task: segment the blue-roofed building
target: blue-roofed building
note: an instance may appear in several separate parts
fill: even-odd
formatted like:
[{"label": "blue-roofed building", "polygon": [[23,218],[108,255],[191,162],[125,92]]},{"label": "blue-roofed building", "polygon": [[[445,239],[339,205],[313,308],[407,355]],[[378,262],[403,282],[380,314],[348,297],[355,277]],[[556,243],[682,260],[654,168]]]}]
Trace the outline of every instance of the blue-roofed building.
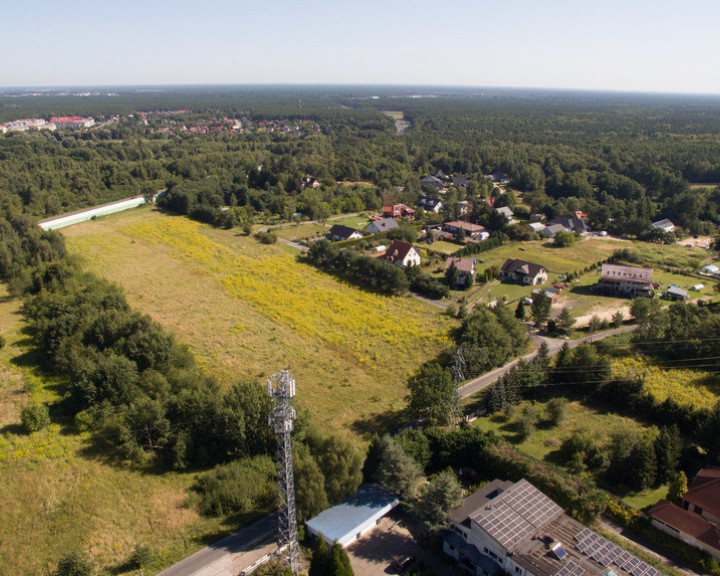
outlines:
[{"label": "blue-roofed building", "polygon": [[306,522],[308,533],[315,538],[321,532],[329,546],[337,540],[341,546],[346,547],[376,526],[384,516],[400,503],[398,499],[377,484],[365,484],[360,487],[355,495],[341,504],[328,509]]}]

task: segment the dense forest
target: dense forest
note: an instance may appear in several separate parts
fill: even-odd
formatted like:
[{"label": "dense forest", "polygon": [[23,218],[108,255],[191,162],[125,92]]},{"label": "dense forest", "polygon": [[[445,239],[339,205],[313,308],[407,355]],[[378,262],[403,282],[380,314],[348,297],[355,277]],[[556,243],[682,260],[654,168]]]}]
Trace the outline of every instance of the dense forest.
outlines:
[{"label": "dense forest", "polygon": [[[8,133],[0,138],[0,196],[23,211],[41,217],[136,194],[149,194],[165,188],[174,193],[167,208],[224,226],[242,225],[257,218],[288,218],[297,213],[320,219],[335,213],[373,208],[392,201],[414,202],[422,192],[419,179],[436,170],[467,176],[470,184],[451,200],[476,200],[494,193],[482,174],[505,171],[530,212],[543,212],[550,217],[585,211],[593,228],[639,236],[653,220],[668,217],[692,234],[713,233],[720,223],[720,188],[691,189],[691,183],[720,183],[720,101],[706,98],[515,92],[469,93],[430,93],[428,98],[411,97],[407,92],[331,90],[235,91],[227,88],[210,98],[204,90],[135,93],[77,98],[66,96],[0,96],[0,120],[65,113],[96,116],[97,125],[90,130]],[[412,127],[400,137],[384,109],[401,110]],[[310,173],[323,184],[319,189],[302,189],[300,179]],[[224,119],[241,119],[242,130],[221,130]],[[373,188],[340,186],[335,182],[370,182]],[[234,209],[230,215],[218,215],[220,206]],[[502,201],[515,206],[517,200],[512,194]]]}]

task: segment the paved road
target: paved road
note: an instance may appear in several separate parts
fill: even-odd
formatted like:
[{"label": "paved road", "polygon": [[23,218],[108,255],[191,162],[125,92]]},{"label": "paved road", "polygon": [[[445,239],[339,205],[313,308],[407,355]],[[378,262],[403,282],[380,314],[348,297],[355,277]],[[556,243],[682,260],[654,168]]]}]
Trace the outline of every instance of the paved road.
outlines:
[{"label": "paved road", "polygon": [[[514,360],[503,366],[485,374],[468,382],[459,388],[460,398],[465,398],[474,394],[494,383],[502,376],[508,372],[518,363],[520,359],[529,360],[533,359],[537,354],[536,350],[520,358]],[[549,355],[557,354],[566,342],[571,349],[585,342],[593,342],[618,334],[634,330],[637,326],[631,325],[575,340],[566,340],[546,337],[535,335],[531,336],[538,346],[543,342],[547,343]]]},{"label": "paved road", "polygon": [[[201,550],[159,573],[157,576],[223,576],[230,574],[238,554],[245,552],[249,553],[257,544],[274,533],[277,529],[277,516],[272,514]],[[253,563],[256,558],[252,558],[249,563]]]}]

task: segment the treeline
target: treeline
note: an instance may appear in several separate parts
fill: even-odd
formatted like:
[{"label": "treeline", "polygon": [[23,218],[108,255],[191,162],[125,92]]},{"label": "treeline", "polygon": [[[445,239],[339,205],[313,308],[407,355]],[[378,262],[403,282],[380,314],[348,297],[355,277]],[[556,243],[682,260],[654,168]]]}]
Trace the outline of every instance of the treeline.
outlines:
[{"label": "treeline", "polygon": [[[699,99],[638,99],[630,105],[621,97],[590,98],[556,95],[533,99],[508,92],[484,99],[465,93],[450,98],[361,101],[342,90],[315,93],[280,89],[263,100],[256,91],[219,91],[210,98],[208,90],[117,98],[12,100],[14,105],[36,105],[38,111],[57,103],[56,114],[72,100],[78,113],[89,113],[95,104],[104,111],[112,100],[122,113],[133,100],[140,110],[185,109],[178,122],[219,115],[246,115],[254,121],[266,118],[307,119],[320,125],[320,133],[250,132],[206,135],[151,133],[132,116],[86,132],[10,133],[0,139],[0,194],[24,211],[43,217],[136,194],[150,193],[213,176],[221,188],[224,206],[247,208],[255,213],[290,219],[297,211],[314,219],[335,213],[377,208],[391,202],[413,203],[422,192],[419,178],[437,170],[468,176],[469,187],[447,194],[451,205],[462,199],[478,205],[494,193],[497,205],[509,204],[521,217],[544,212],[548,217],[569,216],[580,209],[588,214],[593,229],[645,237],[652,221],[666,217],[693,234],[714,233],[720,225],[720,188],[690,189],[689,182],[720,182],[720,147],[715,136],[720,125],[720,107],[715,101]],[[481,175],[498,170],[508,173],[513,187],[523,192],[523,206],[510,195],[497,194]],[[398,139],[390,120],[381,113],[383,106],[400,107],[412,123],[412,130]],[[198,194],[197,216],[218,225],[241,225],[230,215],[220,219],[214,204]],[[304,195],[299,179],[309,173],[319,179],[323,188]],[[375,187],[349,191],[333,183],[371,181]],[[458,209],[450,207],[448,215],[455,218]]]}]

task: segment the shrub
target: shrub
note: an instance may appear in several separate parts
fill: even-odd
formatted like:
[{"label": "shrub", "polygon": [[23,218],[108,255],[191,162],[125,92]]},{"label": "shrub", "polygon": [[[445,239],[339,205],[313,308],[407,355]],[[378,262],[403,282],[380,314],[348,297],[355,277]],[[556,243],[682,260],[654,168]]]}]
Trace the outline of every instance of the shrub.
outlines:
[{"label": "shrub", "polygon": [[81,552],[77,550],[73,550],[64,555],[59,561],[55,576],[89,576],[92,572],[92,567],[86,556]]},{"label": "shrub", "polygon": [[139,544],[134,549],[129,560],[130,565],[137,569],[147,568],[153,558],[153,554],[151,550],[147,545]]},{"label": "shrub", "polygon": [[21,414],[21,422],[23,427],[27,433],[37,432],[50,424],[50,419],[49,410],[46,405],[38,403],[30,403],[23,407]]},{"label": "shrub", "polygon": [[199,477],[195,488],[200,494],[200,511],[207,515],[219,515],[245,512],[262,508],[270,504],[275,497],[273,478],[275,473],[275,467],[272,460],[267,456],[257,456],[236,461],[220,466],[203,476]]}]

